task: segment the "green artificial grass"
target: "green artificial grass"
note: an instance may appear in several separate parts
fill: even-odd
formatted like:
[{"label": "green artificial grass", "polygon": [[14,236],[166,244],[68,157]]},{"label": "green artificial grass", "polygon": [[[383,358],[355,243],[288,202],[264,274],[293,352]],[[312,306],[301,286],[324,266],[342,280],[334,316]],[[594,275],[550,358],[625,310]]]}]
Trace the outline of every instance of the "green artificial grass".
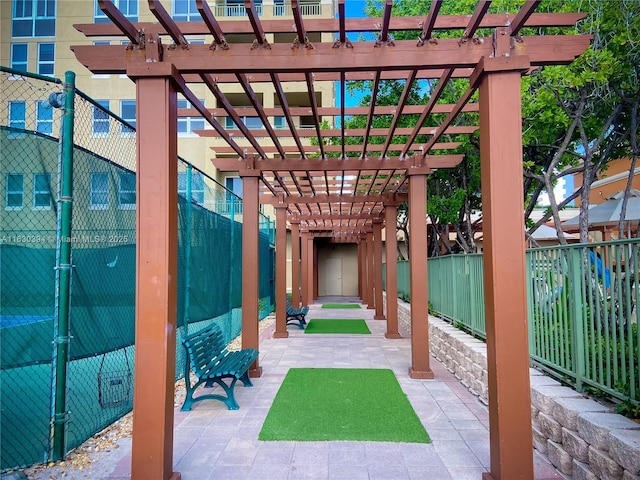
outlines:
[{"label": "green artificial grass", "polygon": [[322,308],[329,309],[359,309],[361,308],[359,304],[353,303],[328,303],[322,305]]},{"label": "green artificial grass", "polygon": [[259,435],[259,440],[268,441],[365,441],[430,443],[430,438],[401,388],[393,372],[388,369],[342,369],[320,368],[291,368],[285,378],[272,404]]},{"label": "green artificial grass", "polygon": [[363,319],[311,319],[305,329],[305,334],[370,334],[371,332]]}]

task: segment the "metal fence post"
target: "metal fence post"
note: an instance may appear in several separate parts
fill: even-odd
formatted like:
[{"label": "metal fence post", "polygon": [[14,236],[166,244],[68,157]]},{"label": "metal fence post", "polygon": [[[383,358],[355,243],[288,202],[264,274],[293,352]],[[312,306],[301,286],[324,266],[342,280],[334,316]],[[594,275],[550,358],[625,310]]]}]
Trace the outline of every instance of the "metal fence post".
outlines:
[{"label": "metal fence post", "polygon": [[185,247],[185,267],[184,271],[185,279],[184,283],[185,287],[184,296],[184,335],[188,336],[189,316],[190,290],[190,272],[191,250],[191,220],[192,208],[191,204],[192,192],[192,165],[188,164],[186,171],[186,208],[185,217],[186,231],[182,233]]},{"label": "metal fence post", "polygon": [[54,387],[52,425],[52,460],[56,461],[65,458],[65,440],[67,413],[66,408],[67,366],[69,351],[69,322],[72,266],[71,262],[71,241],[73,186],[73,170],[75,73],[67,70],[63,87],[64,97],[64,112],[61,126],[58,180],[59,184],[58,193],[57,251],[56,282],[56,313],[54,321],[54,357],[53,362],[54,376],[53,381]]},{"label": "metal fence post", "polygon": [[585,375],[585,342],[584,317],[583,312],[585,303],[581,288],[583,277],[581,273],[582,259],[582,253],[581,249],[575,248],[570,250],[568,255],[570,280],[569,283],[569,314],[570,328],[572,339],[573,350],[572,354],[573,358],[572,366],[575,374],[575,385],[577,391],[582,391],[583,385],[583,379]]},{"label": "metal fence post", "polygon": [[228,308],[228,314],[229,329],[231,329],[233,324],[233,287],[234,283],[233,272],[234,259],[235,229],[235,197],[226,192],[227,201],[229,202],[228,208],[230,224],[229,259],[230,257],[229,280],[229,295],[228,299],[229,303]]}]

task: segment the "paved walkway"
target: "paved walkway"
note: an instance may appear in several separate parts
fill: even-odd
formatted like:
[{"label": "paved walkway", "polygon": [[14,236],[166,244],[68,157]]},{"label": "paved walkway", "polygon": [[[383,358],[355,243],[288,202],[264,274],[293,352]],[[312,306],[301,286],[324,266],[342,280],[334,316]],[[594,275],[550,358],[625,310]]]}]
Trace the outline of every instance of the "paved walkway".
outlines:
[{"label": "paved walkway", "polygon": [[[235,392],[241,410],[230,411],[219,401],[206,401],[196,405],[191,412],[175,411],[174,464],[184,480],[219,480],[372,479],[480,480],[489,466],[488,410],[438,362],[432,358],[431,363],[436,380],[415,380],[409,378],[410,340],[405,335],[401,340],[384,339],[385,321],[373,320],[373,309],[321,309],[321,303],[311,306],[308,318],[364,318],[371,331],[372,335],[306,335],[295,326],[288,326],[290,336],[286,339],[272,339],[272,327],[261,334],[260,347],[263,376],[254,380],[254,388],[245,388],[239,383]],[[432,444],[412,444],[373,442],[260,442],[257,437],[275,395],[290,367],[336,367],[392,369],[431,438]],[[131,439],[124,439],[119,441],[119,448],[101,455],[89,470],[74,478],[130,479]],[[547,461],[535,453],[535,480],[563,479]],[[330,298],[321,301],[357,302],[349,298]]]}]

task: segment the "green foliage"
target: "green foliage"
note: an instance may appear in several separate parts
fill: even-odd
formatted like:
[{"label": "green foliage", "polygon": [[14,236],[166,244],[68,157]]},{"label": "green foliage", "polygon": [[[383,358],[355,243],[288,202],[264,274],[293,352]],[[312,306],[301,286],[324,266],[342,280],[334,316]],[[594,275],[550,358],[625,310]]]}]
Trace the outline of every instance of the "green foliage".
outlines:
[{"label": "green foliage", "polygon": [[410,294],[409,294],[405,292],[398,292],[398,298],[403,301],[407,303],[410,303]]}]

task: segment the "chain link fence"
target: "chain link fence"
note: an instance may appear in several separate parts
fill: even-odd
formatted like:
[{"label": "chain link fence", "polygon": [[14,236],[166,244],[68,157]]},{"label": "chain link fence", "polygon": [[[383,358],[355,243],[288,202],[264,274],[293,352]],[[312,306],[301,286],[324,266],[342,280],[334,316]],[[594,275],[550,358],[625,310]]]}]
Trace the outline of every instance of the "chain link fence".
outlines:
[{"label": "chain link fence", "polygon": [[[58,444],[63,455],[132,409],[135,309],[136,222],[135,129],[81,92],[75,91],[72,155],[67,160],[62,153],[67,137],[61,134],[64,98],[60,80],[13,71],[2,67],[0,73],[3,96],[0,132],[0,194],[4,205],[0,212],[0,347],[1,471],[53,460]],[[178,257],[178,346],[176,354],[176,373],[182,375],[183,352],[179,342],[184,334],[217,322],[229,341],[241,332],[242,200],[185,160],[178,159],[179,218]],[[274,270],[273,223],[263,216],[260,223],[260,311],[262,319],[274,309]],[[65,197],[63,170],[72,164],[72,198]],[[72,216],[65,216],[64,202],[72,202]],[[68,345],[68,352],[61,356],[60,344]],[[68,287],[64,282],[64,272],[68,270]],[[65,246],[69,251],[69,262],[65,260]]]}]

